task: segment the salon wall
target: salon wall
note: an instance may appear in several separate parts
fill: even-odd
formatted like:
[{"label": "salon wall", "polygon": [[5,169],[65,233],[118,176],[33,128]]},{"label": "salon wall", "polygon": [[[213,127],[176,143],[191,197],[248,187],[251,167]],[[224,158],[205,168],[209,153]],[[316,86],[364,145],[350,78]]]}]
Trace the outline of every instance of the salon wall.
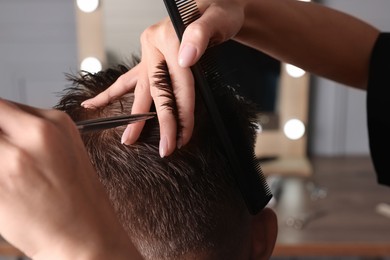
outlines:
[{"label": "salon wall", "polygon": [[[341,85],[331,81],[318,78],[314,78],[312,90],[311,121],[312,127],[310,133],[310,150],[313,154],[320,155],[363,155],[369,153],[366,123],[366,110],[365,106],[366,92],[339,86]],[[390,9],[390,0],[376,0],[372,1],[362,0],[323,0],[321,3],[356,16],[374,25],[380,29],[390,31],[390,16],[387,14]]]},{"label": "salon wall", "polygon": [[[104,6],[103,19],[103,26],[105,38],[104,44],[109,55],[109,60],[113,63],[125,61],[133,54],[140,54],[140,36],[144,29],[151,25],[156,23],[168,15],[162,0],[137,1],[131,0],[135,4],[129,4],[129,0],[108,0],[103,2]],[[123,17],[128,17],[128,19],[123,19]],[[123,31],[125,27],[127,31]]]},{"label": "salon wall", "polygon": [[41,107],[51,107],[57,100],[56,93],[64,88],[66,84],[64,72],[75,72],[77,68],[77,52],[74,7],[73,1],[53,0],[0,0],[0,97]]}]

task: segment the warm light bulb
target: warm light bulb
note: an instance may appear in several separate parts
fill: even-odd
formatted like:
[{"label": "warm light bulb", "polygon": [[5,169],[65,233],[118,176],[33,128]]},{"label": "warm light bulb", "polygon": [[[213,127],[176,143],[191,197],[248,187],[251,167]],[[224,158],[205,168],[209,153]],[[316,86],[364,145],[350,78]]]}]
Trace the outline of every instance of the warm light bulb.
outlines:
[{"label": "warm light bulb", "polygon": [[77,0],[77,5],[80,10],[87,13],[93,12],[98,8],[99,4],[99,0]]},{"label": "warm light bulb", "polygon": [[301,120],[295,119],[290,119],[292,120],[287,121],[285,125],[284,126],[284,132],[287,137],[288,138],[292,140],[297,140],[301,138],[305,133],[305,126]]},{"label": "warm light bulb", "polygon": [[305,73],[305,71],[300,68],[290,64],[286,64],[286,70],[288,74],[292,77],[297,78],[302,77]]},{"label": "warm light bulb", "polygon": [[82,71],[86,71],[92,73],[94,73],[98,72],[102,70],[102,65],[100,61],[97,58],[93,57],[86,57],[81,63],[80,68]]}]

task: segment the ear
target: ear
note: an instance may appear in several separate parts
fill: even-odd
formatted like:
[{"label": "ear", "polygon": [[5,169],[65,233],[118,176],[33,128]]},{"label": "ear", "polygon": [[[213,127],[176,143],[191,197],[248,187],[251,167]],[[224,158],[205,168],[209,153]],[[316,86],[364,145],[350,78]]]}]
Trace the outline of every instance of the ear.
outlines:
[{"label": "ear", "polygon": [[252,249],[251,260],[267,260],[271,257],[276,241],[278,229],[277,223],[277,219],[276,215],[273,210],[269,208],[265,208],[255,216],[253,217],[251,225],[252,229]]}]

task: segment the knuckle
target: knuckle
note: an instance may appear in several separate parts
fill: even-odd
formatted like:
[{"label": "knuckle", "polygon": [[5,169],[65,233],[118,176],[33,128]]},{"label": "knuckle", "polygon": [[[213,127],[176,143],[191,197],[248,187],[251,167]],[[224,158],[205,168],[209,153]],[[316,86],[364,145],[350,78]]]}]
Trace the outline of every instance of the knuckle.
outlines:
[{"label": "knuckle", "polygon": [[50,135],[54,130],[54,125],[51,121],[40,119],[38,119],[31,123],[29,131],[30,140],[33,142],[33,145],[38,145],[43,143],[52,135]]},{"label": "knuckle", "polygon": [[31,124],[32,128],[30,131],[34,134],[37,135],[43,135],[49,131],[50,125],[48,121],[46,120],[39,119],[37,120]]},{"label": "knuckle", "polygon": [[207,24],[203,21],[198,20],[198,21],[195,22],[189,25],[187,29],[189,36],[190,34],[193,39],[200,41],[206,38],[208,38],[209,34],[205,32],[209,31],[207,29]]},{"label": "knuckle", "polygon": [[101,92],[110,100],[111,100],[118,97],[118,94],[114,95],[115,92],[118,92],[118,89],[122,91],[129,91],[131,90],[133,86],[131,82],[132,82],[130,77],[129,79],[129,75],[130,74],[126,73],[118,77],[115,83],[116,83],[117,88],[108,88],[105,92]]},{"label": "knuckle", "polygon": [[139,80],[137,83],[135,90],[135,96],[139,95],[143,94],[142,95],[148,92],[149,92],[149,84],[146,82],[142,80]]},{"label": "knuckle", "polygon": [[151,37],[153,37],[154,34],[157,28],[157,24],[150,26],[141,33],[140,40],[142,44],[146,43],[150,41]]},{"label": "knuckle", "polygon": [[126,80],[125,75],[127,74],[123,74],[121,75],[117,78],[116,83],[118,83],[118,85],[122,86],[126,84]]},{"label": "knuckle", "polygon": [[[69,128],[73,128],[73,130],[76,130],[75,124],[74,122],[69,115],[64,112],[60,111],[57,115],[57,119],[56,122],[57,122],[59,126],[63,127],[65,129]],[[51,124],[52,125],[48,126],[47,125],[48,131],[53,131],[55,126],[56,125]]]},{"label": "knuckle", "polygon": [[6,174],[1,175],[0,183],[1,189],[6,190],[11,193],[18,192],[22,189],[25,189],[27,186],[24,185],[31,185],[31,182],[29,181],[31,172],[33,172],[36,167],[36,165],[33,160],[30,154],[26,151],[19,148],[15,147],[8,150],[7,153],[7,162],[8,163],[4,164],[5,170],[4,168]]},{"label": "knuckle", "polygon": [[75,123],[69,115],[63,111],[56,110],[52,110],[50,115],[51,120],[43,120],[38,127],[37,135],[44,139],[37,138],[37,140],[41,146],[49,145],[55,138],[59,138],[61,136],[69,136],[73,137],[79,133]]},{"label": "knuckle", "polygon": [[69,115],[62,111],[58,110],[53,110],[49,112],[52,113],[52,118],[56,121],[61,122],[65,122],[67,123],[71,121],[71,117],[70,119]]},{"label": "knuckle", "polygon": [[29,161],[29,156],[27,152],[22,149],[15,147],[11,148],[7,151],[8,156],[7,156],[9,159],[6,165],[9,171],[10,176],[14,176],[23,174],[25,171]]},{"label": "knuckle", "polygon": [[149,28],[148,28],[142,32],[140,36],[140,40],[142,44],[147,40],[149,34],[148,32]]}]

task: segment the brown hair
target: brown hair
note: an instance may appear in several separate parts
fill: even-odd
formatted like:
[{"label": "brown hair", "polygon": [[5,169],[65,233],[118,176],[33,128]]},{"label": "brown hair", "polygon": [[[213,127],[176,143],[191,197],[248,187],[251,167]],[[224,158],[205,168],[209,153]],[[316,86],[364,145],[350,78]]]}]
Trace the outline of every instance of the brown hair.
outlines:
[{"label": "brown hair", "polygon": [[[226,162],[226,158],[212,124],[200,99],[197,94],[195,117],[195,126],[192,139],[189,144],[174,152],[171,156],[160,158],[158,149],[159,139],[159,127],[157,119],[148,120],[138,141],[134,145],[126,146],[120,143],[123,127],[85,134],[82,137],[93,164],[125,229],[144,257],[148,259],[178,259],[206,255],[212,259],[237,259],[238,249],[248,231],[249,216]],[[128,71],[127,67],[120,65],[95,74],[81,74],[76,77],[70,76],[73,86],[68,88],[56,108],[65,111],[76,121],[99,117],[118,115],[130,113],[134,95],[129,93],[104,107],[93,110],[84,109],[79,105],[82,101],[95,96],[113,83],[119,76]],[[235,94],[233,90],[214,86],[214,91],[217,95],[218,104],[224,112],[223,116],[228,125],[228,130],[233,134],[247,135],[249,142],[254,143],[254,126],[255,112],[246,102]],[[166,65],[162,63],[156,76],[156,84],[170,100],[166,105],[174,113],[178,113],[170,86],[170,81]]]}]

